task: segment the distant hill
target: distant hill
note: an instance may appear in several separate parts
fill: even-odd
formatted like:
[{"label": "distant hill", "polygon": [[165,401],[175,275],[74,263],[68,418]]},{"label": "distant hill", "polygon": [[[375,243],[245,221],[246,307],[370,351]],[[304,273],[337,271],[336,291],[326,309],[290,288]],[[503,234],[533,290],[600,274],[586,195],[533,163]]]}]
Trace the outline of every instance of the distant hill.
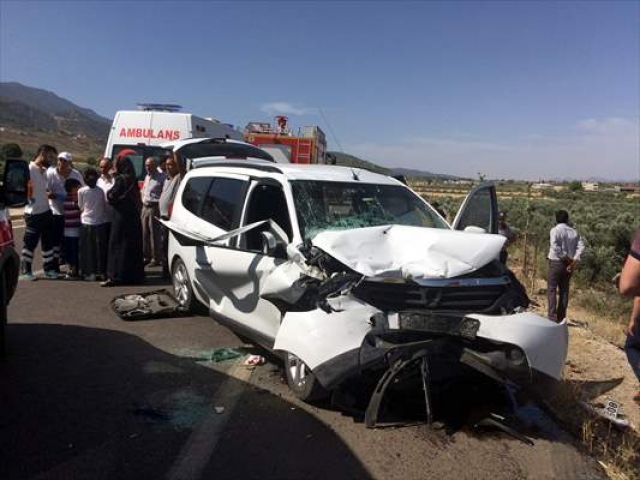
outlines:
[{"label": "distant hill", "polygon": [[463,178],[461,177],[445,174],[432,173],[432,172],[414,169],[400,168],[396,168],[392,170],[391,175],[402,175],[407,178],[426,179],[451,180],[458,180]]},{"label": "distant hill", "polygon": [[59,151],[64,150],[70,151],[80,159],[92,156],[97,157],[101,154],[108,137],[111,121],[97,114],[92,110],[78,106],[52,92],[27,86],[14,82],[0,83],[0,143],[19,143],[26,155],[34,153],[40,143],[50,143],[56,146]]},{"label": "distant hill", "polygon": [[363,169],[386,175],[390,175],[391,169],[379,166],[371,162],[364,160],[352,155],[340,152],[331,151],[327,153],[336,159],[335,165],[339,165]]},{"label": "distant hill", "polygon": [[440,174],[413,169],[401,168],[389,168],[380,166],[369,161],[364,160],[352,155],[333,151],[328,153],[336,158],[336,164],[369,170],[374,172],[392,176],[397,176],[401,175],[408,179],[426,179],[455,180],[460,179],[460,177],[444,174]]}]

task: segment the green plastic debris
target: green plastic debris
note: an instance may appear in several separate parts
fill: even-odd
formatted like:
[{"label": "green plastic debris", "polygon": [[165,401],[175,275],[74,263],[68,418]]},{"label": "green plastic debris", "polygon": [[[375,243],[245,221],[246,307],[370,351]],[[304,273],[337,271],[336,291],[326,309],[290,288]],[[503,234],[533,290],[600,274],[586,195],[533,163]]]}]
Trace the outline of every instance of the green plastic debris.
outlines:
[{"label": "green plastic debris", "polygon": [[207,360],[215,362],[221,362],[234,359],[240,357],[244,355],[244,353],[240,351],[233,348],[219,348],[211,351]]}]

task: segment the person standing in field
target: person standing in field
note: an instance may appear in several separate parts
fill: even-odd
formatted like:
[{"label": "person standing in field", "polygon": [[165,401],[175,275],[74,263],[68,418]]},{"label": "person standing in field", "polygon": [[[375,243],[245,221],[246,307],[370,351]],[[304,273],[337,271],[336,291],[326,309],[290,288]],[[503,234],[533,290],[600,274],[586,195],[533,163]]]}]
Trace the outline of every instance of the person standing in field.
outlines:
[{"label": "person standing in field", "polygon": [[141,219],[142,223],[143,251],[144,263],[150,266],[158,266],[162,265],[161,233],[159,224],[155,217],[160,217],[159,208],[159,200],[166,177],[164,173],[160,172],[153,157],[150,157],[145,160],[145,167],[147,171],[142,190],[142,212]]},{"label": "person standing in field", "polygon": [[29,178],[27,190],[27,204],[24,209],[25,229],[23,240],[23,248],[21,254],[21,280],[34,280],[38,279],[33,273],[32,268],[35,250],[41,240],[43,267],[45,271],[53,270],[54,263],[53,244],[51,233],[52,217],[48,197],[46,171],[57,155],[57,149],[51,145],[43,144],[38,149],[29,166]]},{"label": "person standing in field", "polygon": [[54,257],[54,261],[51,269],[45,270],[45,275],[49,278],[58,278],[60,274],[61,255],[64,259],[63,243],[65,219],[64,212],[64,203],[67,197],[67,192],[65,188],[65,182],[69,179],[75,179],[83,186],[82,176],[77,170],[73,168],[72,161],[72,155],[68,152],[61,152],[58,156],[57,165],[49,167],[47,171],[47,185],[49,193],[49,203],[52,214],[52,236]]},{"label": "person standing in field", "polygon": [[499,214],[498,229],[498,233],[506,238],[505,242],[500,253],[499,258],[501,263],[506,266],[508,258],[508,252],[507,248],[514,240],[516,236],[515,234],[506,222],[507,214],[505,211],[500,211]]},{"label": "person standing in field", "polygon": [[[626,260],[620,277],[619,286],[620,293],[626,296],[634,296],[634,301],[632,311],[626,331],[625,351],[629,362],[639,382],[640,382],[640,229],[637,230],[628,256]],[[634,402],[640,406],[640,385],[639,389],[633,398]]]},{"label": "person standing in field", "polygon": [[585,248],[583,241],[577,231],[568,225],[569,215],[566,210],[559,210],[555,212],[556,224],[550,231],[550,246],[548,257],[547,297],[548,301],[548,318],[559,323],[566,318],[569,298],[569,286],[571,278],[584,252]]}]

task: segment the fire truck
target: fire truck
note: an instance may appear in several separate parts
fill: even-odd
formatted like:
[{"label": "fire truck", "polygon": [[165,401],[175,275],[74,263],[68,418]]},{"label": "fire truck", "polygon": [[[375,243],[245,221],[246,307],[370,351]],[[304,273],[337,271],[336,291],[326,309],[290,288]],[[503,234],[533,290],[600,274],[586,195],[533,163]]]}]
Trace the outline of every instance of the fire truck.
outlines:
[{"label": "fire truck", "polygon": [[327,147],[325,133],[317,126],[307,126],[300,128],[295,134],[289,126],[287,116],[275,116],[275,126],[268,122],[249,122],[244,129],[245,141],[259,147],[272,155],[278,163],[299,163],[304,164],[327,163]]}]

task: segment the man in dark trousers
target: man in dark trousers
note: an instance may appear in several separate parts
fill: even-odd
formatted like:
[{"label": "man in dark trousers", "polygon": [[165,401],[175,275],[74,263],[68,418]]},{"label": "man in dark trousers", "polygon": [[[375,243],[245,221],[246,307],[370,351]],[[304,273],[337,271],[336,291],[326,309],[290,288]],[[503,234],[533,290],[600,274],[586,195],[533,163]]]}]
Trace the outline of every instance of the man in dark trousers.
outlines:
[{"label": "man in dark trousers", "polygon": [[548,256],[549,266],[547,284],[548,312],[548,318],[557,322],[564,320],[567,312],[569,296],[569,285],[571,277],[585,249],[583,241],[577,231],[568,225],[569,215],[566,210],[558,210],[555,214],[557,225],[550,230],[550,248]]},{"label": "man in dark trousers", "polygon": [[35,250],[41,240],[41,245],[44,270],[48,271],[55,266],[52,234],[52,215],[48,199],[49,195],[46,174],[47,169],[55,159],[58,151],[53,146],[44,144],[39,147],[37,153],[29,164],[28,203],[24,208],[25,226],[21,264],[21,280],[37,280],[32,268]]},{"label": "man in dark trousers", "polygon": [[159,201],[166,177],[164,173],[158,171],[156,161],[154,157],[148,157],[145,162],[145,167],[147,171],[142,190],[142,202],[143,206],[141,215],[143,244],[143,251],[144,263],[150,266],[162,266],[162,253],[161,226],[156,219],[160,217],[159,208]]}]

